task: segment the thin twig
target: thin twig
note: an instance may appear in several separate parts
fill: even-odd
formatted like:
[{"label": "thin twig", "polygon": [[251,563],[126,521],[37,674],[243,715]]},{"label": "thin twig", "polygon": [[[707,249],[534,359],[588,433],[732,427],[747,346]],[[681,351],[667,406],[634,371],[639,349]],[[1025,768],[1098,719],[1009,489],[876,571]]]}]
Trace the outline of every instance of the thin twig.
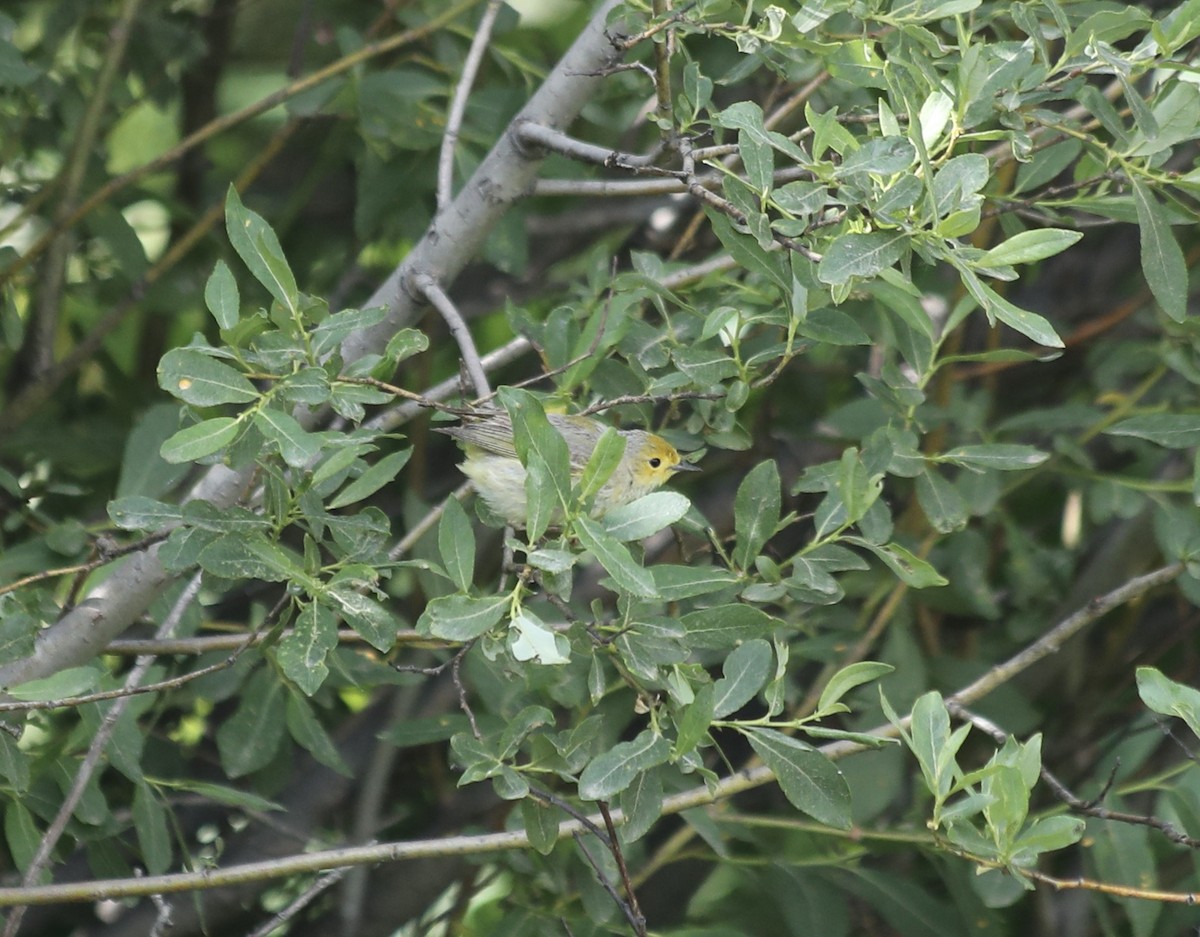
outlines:
[{"label": "thin twig", "polygon": [[638,937],[645,937],[645,923],[634,912],[627,901],[623,899],[617,889],[609,880],[607,875],[599,863],[587,848],[581,832],[575,831],[572,835],[578,847],[588,863],[592,868],[599,883],[620,909]]},{"label": "thin twig", "polygon": [[247,935],[247,937],[265,937],[287,922],[328,889],[334,885],[344,877],[349,869],[341,868],[328,871],[321,875],[285,907]]},{"label": "thin twig", "polygon": [[460,79],[453,92],[439,154],[436,201],[439,212],[445,208],[452,198],[453,180],[453,165],[456,146],[468,99],[492,33],[497,16],[502,6],[501,0],[489,0],[477,26],[466,57]]},{"label": "thin twig", "polygon": [[691,391],[666,394],[651,394],[627,395],[603,400],[580,411],[579,416],[586,416],[619,406],[634,404],[668,402],[687,399],[696,399],[715,400],[722,399],[724,395],[719,393]]},{"label": "thin twig", "polygon": [[429,301],[442,317],[458,346],[466,369],[478,396],[490,394],[490,385],[482,362],[467,324],[444,290],[433,276],[424,273],[413,276],[410,282],[414,288]]},{"label": "thin twig", "polygon": [[164,532],[147,537],[121,547],[100,549],[96,559],[72,566],[40,571],[0,587],[0,595],[46,580],[68,575],[86,575],[122,556],[142,550],[167,538],[170,533]]},{"label": "thin twig", "polygon": [[578,822],[583,829],[595,836],[607,847],[611,849],[611,843],[605,831],[584,813],[569,802],[546,789],[530,784],[530,791],[534,798],[543,801],[547,804],[558,808]]},{"label": "thin twig", "polygon": [[436,525],[444,512],[446,501],[449,497],[461,501],[474,490],[473,483],[465,482],[457,488],[444,500],[429,510],[417,523],[413,525],[400,541],[388,552],[389,560],[396,561],[408,553],[425,534]]},{"label": "thin twig", "polygon": [[646,936],[646,921],[639,904],[629,874],[620,842],[607,802],[598,800],[597,807],[604,820],[608,836],[610,850],[616,862],[631,913],[631,920],[636,934],[642,937]]},{"label": "thin twig", "polygon": [[[199,655],[212,652],[239,648],[249,638],[243,631],[229,634],[216,634],[159,640],[151,638],[143,639],[118,639],[111,642],[103,649],[103,653],[126,656],[148,654],[161,656],[168,655]],[[396,632],[395,641],[397,645],[426,648],[438,648],[453,646],[458,642],[448,642],[422,634],[412,629],[401,629]],[[366,642],[361,634],[349,628],[339,628],[336,636],[339,644],[358,644]],[[253,640],[251,646],[262,642],[267,636],[260,631],[250,636]],[[293,628],[280,631],[280,640],[284,639],[293,633]]]},{"label": "thin twig", "polygon": [[[656,116],[659,124],[660,136],[664,143],[669,143],[675,132],[671,85],[671,60],[674,50],[676,31],[668,30],[661,42],[654,42],[655,65],[654,80],[656,100]],[[653,0],[652,5],[655,18],[661,20],[669,17],[671,0]]]},{"label": "thin twig", "polygon": [[28,327],[28,334],[23,352],[28,354],[28,371],[36,380],[52,367],[54,339],[57,331],[67,264],[74,246],[69,227],[65,222],[71,215],[93,153],[96,138],[101,130],[101,118],[110,105],[109,94],[128,45],[129,37],[142,0],[126,0],[117,21],[110,30],[104,59],[97,73],[94,87],[71,143],[63,173],[63,186],[53,228],[54,234],[48,246],[46,261],[39,270],[36,308]]},{"label": "thin twig", "polygon": [[525,145],[546,149],[574,160],[609,168],[617,168],[635,172],[647,172],[677,178],[679,172],[653,166],[658,156],[658,152],[642,155],[630,154],[578,140],[556,129],[530,121],[524,121],[517,124],[514,129],[519,140]]},{"label": "thin twig", "polygon": [[[533,194],[537,196],[636,197],[686,194],[689,190],[688,183],[685,179],[669,178],[653,178],[609,180],[539,179],[535,185]],[[777,185],[792,181],[813,179],[813,172],[803,167],[789,166],[775,170],[772,176],[773,183]],[[708,189],[719,189],[723,183],[722,176],[715,173],[705,173],[697,175],[697,183]]]}]

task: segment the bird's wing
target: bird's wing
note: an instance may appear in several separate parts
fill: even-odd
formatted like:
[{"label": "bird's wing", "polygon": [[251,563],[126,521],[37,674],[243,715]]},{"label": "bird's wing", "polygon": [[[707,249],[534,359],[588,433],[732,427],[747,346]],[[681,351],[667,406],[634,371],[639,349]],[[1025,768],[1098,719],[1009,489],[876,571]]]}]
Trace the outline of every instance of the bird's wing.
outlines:
[{"label": "bird's wing", "polygon": [[507,415],[498,415],[476,420],[468,419],[456,426],[439,427],[438,430],[459,440],[489,453],[504,457],[516,459],[517,454],[513,441],[513,431],[511,423]]}]

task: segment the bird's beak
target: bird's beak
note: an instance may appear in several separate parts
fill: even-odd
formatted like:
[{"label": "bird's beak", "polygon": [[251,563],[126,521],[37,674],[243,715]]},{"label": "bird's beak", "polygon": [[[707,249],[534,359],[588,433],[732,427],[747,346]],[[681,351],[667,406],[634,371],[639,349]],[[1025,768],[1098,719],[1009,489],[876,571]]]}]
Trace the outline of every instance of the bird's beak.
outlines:
[{"label": "bird's beak", "polygon": [[691,463],[681,461],[681,462],[672,467],[672,472],[698,472],[703,470],[699,466]]}]

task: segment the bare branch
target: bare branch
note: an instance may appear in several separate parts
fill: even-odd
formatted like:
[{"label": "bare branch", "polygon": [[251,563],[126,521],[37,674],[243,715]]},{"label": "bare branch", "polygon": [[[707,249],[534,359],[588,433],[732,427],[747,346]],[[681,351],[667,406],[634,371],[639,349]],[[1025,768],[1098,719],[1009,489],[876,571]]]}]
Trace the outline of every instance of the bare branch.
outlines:
[{"label": "bare branch", "polygon": [[581,141],[550,127],[530,121],[520,121],[515,124],[515,133],[522,144],[535,148],[543,148],[577,161],[610,168],[617,168],[637,172],[642,171],[674,176],[674,171],[659,168],[652,165],[659,154],[638,155],[626,153]]},{"label": "bare branch", "polygon": [[463,362],[474,386],[477,395],[482,397],[490,394],[490,385],[469,328],[459,312],[435,278],[427,274],[421,273],[412,277],[412,287],[425,296],[442,317],[459,347]]},{"label": "bare branch", "polygon": [[498,14],[502,5],[502,0],[489,0],[477,27],[464,62],[462,74],[453,94],[439,154],[436,201],[439,212],[444,209],[452,197],[454,154],[468,99],[492,32]]}]

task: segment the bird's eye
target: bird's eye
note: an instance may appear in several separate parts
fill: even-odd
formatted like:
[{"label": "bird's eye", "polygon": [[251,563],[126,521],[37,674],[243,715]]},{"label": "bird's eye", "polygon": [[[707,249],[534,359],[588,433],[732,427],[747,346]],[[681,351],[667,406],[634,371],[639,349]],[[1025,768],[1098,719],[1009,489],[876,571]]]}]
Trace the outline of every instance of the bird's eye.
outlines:
[{"label": "bird's eye", "polygon": [[648,463],[652,469],[658,469],[662,464],[662,460],[658,457],[652,457]]}]

